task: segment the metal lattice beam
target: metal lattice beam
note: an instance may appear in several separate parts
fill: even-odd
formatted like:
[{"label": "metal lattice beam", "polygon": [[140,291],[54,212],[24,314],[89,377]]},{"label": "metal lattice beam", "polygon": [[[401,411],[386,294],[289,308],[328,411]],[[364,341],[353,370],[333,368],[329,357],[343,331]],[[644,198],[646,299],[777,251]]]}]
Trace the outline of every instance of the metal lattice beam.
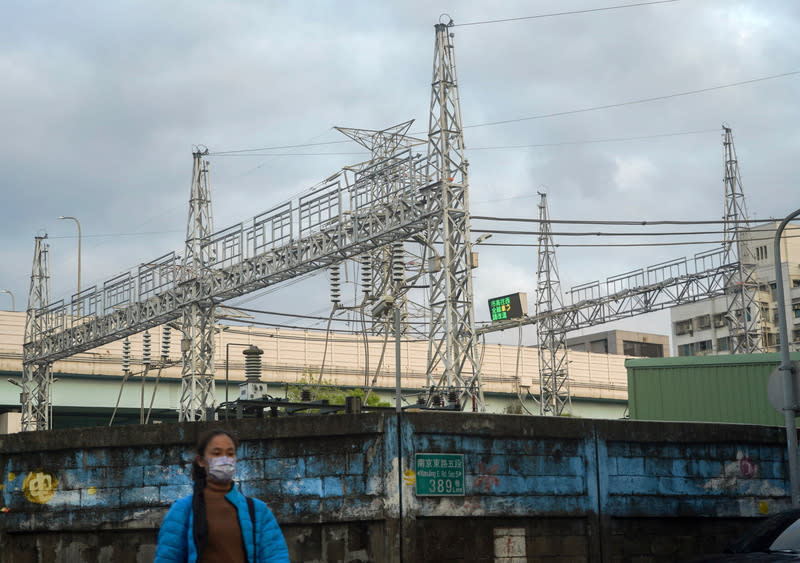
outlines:
[{"label": "metal lattice beam", "polygon": [[[67,302],[58,301],[38,310],[36,315],[52,329],[26,339],[26,350],[31,362],[53,362],[182,317],[183,311],[192,304],[217,304],[335,264],[344,259],[353,258],[398,240],[407,240],[424,230],[428,219],[439,212],[441,202],[436,198],[438,185],[421,185],[423,159],[406,150],[389,161],[379,162],[359,172],[351,182],[344,184],[338,181],[326,184],[296,201],[285,203],[242,223],[217,232],[202,241],[202,246],[211,263],[193,279],[186,278],[182,256],[172,252],[145,263],[96,287],[87,288]],[[393,197],[377,202],[371,200],[371,187],[379,175],[385,179],[404,178]],[[82,317],[70,313],[79,308],[85,312]],[[322,206],[320,201],[333,202]]]}]

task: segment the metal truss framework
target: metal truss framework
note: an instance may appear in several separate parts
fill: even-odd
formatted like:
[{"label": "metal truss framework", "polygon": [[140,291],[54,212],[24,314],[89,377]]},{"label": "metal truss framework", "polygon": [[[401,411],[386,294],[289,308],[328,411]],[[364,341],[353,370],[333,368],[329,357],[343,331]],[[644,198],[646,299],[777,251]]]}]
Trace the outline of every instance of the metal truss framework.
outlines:
[{"label": "metal truss framework", "polygon": [[[390,245],[378,248],[360,257],[359,264],[362,274],[364,303],[372,303],[386,294],[393,298],[394,306],[400,309],[401,323],[401,334],[407,334],[409,317],[407,288],[397,272],[404,275],[404,255],[402,251],[403,241],[396,241]],[[370,160],[360,164],[346,167],[346,171],[355,171],[371,166],[380,161],[390,160],[400,149],[423,145],[427,142],[407,135],[414,120],[410,120],[382,130],[373,130],[336,127],[342,134],[355,141],[370,151]],[[371,319],[371,333],[376,334],[384,334],[391,331],[391,317],[384,316]],[[379,200],[397,191],[397,186],[377,182],[374,186],[373,199]],[[399,256],[401,263],[397,264]]]},{"label": "metal truss framework", "polygon": [[[389,160],[375,163],[357,173],[352,183],[343,183],[343,174],[337,174],[322,186],[294,201],[286,202],[247,221],[219,231],[202,240],[200,250],[209,261],[204,267],[191,275],[185,274],[185,260],[175,252],[171,252],[106,281],[102,287],[92,286],[73,296],[68,304],[62,300],[43,306],[36,314],[43,321],[26,336],[27,362],[52,362],[180,318],[187,307],[223,302],[363,254],[397,240],[407,239],[424,230],[429,219],[441,212],[437,184],[419,185],[425,160],[405,149]],[[392,182],[399,188],[378,201],[372,200],[373,184],[378,181]]]},{"label": "metal truss framework", "polygon": [[570,403],[568,369],[565,322],[565,316],[547,314],[554,310],[563,309],[563,300],[547,203],[546,193],[539,192],[540,198],[538,209],[540,232],[538,239],[538,265],[537,269],[536,314],[540,320],[537,324],[537,334],[540,396],[539,403],[540,415],[550,414],[558,417]]},{"label": "metal truss framework", "polygon": [[[214,354],[215,302],[212,298],[193,302],[182,310],[181,329],[183,334],[182,347],[182,381],[179,408],[179,421],[207,420],[208,408],[215,408]],[[189,212],[186,237],[186,249],[180,274],[183,284],[199,279],[207,272],[211,272],[218,250],[216,246],[203,243],[212,237],[214,231],[211,192],[208,170],[208,162],[202,159],[208,154],[208,148],[202,147],[193,151],[193,166]]]},{"label": "metal truss framework", "polygon": [[751,248],[743,239],[743,234],[749,232],[749,222],[734,143],[731,128],[723,126],[723,156],[725,193],[724,242],[725,261],[739,264],[727,283],[726,299],[727,305],[726,317],[729,330],[729,349],[731,353],[764,353],[761,306],[757,301],[758,283],[755,277],[755,260]]},{"label": "metal truss framework", "polygon": [[681,258],[607,278],[604,284],[596,281],[573,287],[569,292],[571,304],[540,315],[528,316],[518,320],[497,322],[477,329],[478,335],[545,321],[545,317],[563,317],[559,322],[567,332],[633,316],[725,294],[727,280],[739,267],[738,263],[729,264],[724,262],[724,251],[716,250],[696,254],[692,260]]},{"label": "metal truss framework", "polygon": [[[454,24],[451,20],[448,24],[437,24],[429,121],[428,166],[428,177],[438,181],[437,197],[441,202],[442,212],[428,223],[426,245],[439,257],[440,269],[431,268],[429,302],[431,313],[427,372],[430,386],[446,393],[450,400],[456,395],[461,406],[465,406],[465,397],[471,398],[475,410],[483,411],[485,407],[480,375],[480,363],[477,356],[472,287],[468,176],[468,164],[465,158],[461,111],[457,82],[455,53],[449,28]],[[429,405],[432,400],[432,394],[426,399]]]},{"label": "metal truss framework", "polygon": [[23,373],[21,403],[22,409],[21,423],[24,430],[49,430],[52,424],[51,413],[52,371],[50,362],[37,361],[30,343],[36,338],[49,330],[49,316],[42,313],[50,299],[49,247],[45,236],[36,236],[25,327],[25,343],[23,347]]}]

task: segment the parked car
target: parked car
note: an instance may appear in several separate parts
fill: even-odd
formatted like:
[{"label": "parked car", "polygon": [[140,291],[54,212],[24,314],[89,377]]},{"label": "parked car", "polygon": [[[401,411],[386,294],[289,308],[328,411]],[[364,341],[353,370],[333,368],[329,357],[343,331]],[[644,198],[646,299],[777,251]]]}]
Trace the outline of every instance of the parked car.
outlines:
[{"label": "parked car", "polygon": [[763,521],[754,527],[752,531],[727,547],[723,554],[709,555],[693,560],[693,563],[782,562],[800,562],[800,509],[791,509],[779,513]]}]

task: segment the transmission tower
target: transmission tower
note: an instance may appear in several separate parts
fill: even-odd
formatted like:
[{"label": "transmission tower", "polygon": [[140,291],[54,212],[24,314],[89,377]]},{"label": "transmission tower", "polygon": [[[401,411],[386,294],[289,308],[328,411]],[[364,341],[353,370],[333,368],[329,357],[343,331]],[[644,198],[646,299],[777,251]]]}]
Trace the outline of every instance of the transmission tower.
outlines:
[{"label": "transmission tower", "polygon": [[566,337],[566,316],[552,313],[564,307],[548,209],[546,194],[539,191],[538,215],[540,227],[538,239],[538,251],[536,305],[538,354],[540,394],[540,414],[559,416],[570,402]]},{"label": "transmission tower", "polygon": [[22,410],[21,424],[23,431],[49,430],[52,423],[51,413],[52,407],[51,393],[52,377],[52,362],[42,361],[35,361],[35,345],[50,328],[49,317],[45,308],[50,302],[49,247],[45,235],[35,237],[35,246],[28,300],[23,351],[23,373],[21,402]]},{"label": "transmission tower", "polygon": [[726,289],[727,318],[730,340],[729,349],[731,353],[764,353],[761,308],[757,298],[759,284],[755,276],[755,261],[751,247],[746,240],[750,228],[734,142],[731,128],[723,126],[723,154],[725,195],[724,234],[723,246],[726,263],[737,263],[738,267],[729,278]]},{"label": "transmission tower", "polygon": [[453,25],[452,19],[448,24],[437,24],[429,123],[427,173],[429,180],[437,185],[434,192],[441,202],[441,213],[428,223],[427,239],[420,239],[434,254],[438,269],[431,267],[429,301],[431,312],[427,376],[429,386],[447,393],[448,398],[458,397],[461,407],[465,406],[465,397],[470,396],[477,411],[483,411],[485,407],[480,375],[480,364],[477,356],[474,320],[468,186],[468,164],[465,158],[461,111],[457,82],[455,53],[449,28]]},{"label": "transmission tower", "polygon": [[[390,295],[396,307],[400,308],[401,322],[401,333],[406,334],[408,330],[408,299],[404,279],[398,281],[399,269],[405,262],[405,254],[402,241],[397,241],[362,256],[359,261],[362,274],[362,288],[365,302],[372,302],[384,295]],[[361,171],[383,163],[390,162],[400,149],[425,144],[426,141],[406,136],[414,120],[410,120],[382,130],[374,130],[334,127],[339,131],[370,151],[370,160],[347,168],[352,171]],[[379,177],[372,184],[372,200],[378,202],[397,197],[405,180],[395,176]],[[383,316],[371,319],[371,327],[373,334],[383,334],[391,330],[391,316]]]},{"label": "transmission tower", "polygon": [[215,305],[214,300],[202,297],[201,282],[211,271],[215,257],[212,245],[206,244],[210,236],[214,232],[210,185],[208,171],[208,161],[202,159],[209,153],[206,147],[197,147],[193,153],[193,167],[186,239],[186,250],[180,276],[188,291],[194,291],[197,298],[184,307],[182,314],[182,382],[179,409],[179,421],[207,420],[210,410],[216,407],[214,379],[214,361]]}]

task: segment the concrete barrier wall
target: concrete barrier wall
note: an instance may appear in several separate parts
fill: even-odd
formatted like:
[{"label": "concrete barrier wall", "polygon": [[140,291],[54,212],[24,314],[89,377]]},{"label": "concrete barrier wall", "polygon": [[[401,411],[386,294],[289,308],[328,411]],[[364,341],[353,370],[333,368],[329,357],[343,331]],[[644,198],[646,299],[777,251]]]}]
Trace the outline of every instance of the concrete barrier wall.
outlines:
[{"label": "concrete barrier wall", "polygon": [[[268,501],[285,532],[293,561],[512,561],[517,557],[548,561],[673,561],[720,548],[756,517],[789,506],[783,430],[773,427],[607,421],[429,412],[404,414],[399,420],[394,413],[318,416],[232,421],[227,425],[241,439],[237,476],[244,493]],[[195,423],[56,431],[0,436],[0,537],[4,561],[136,562],[152,560],[158,525],[172,501],[191,492],[189,474],[193,444],[205,428],[224,424]],[[464,455],[464,496],[417,496],[413,459],[416,453],[458,453]]]}]

